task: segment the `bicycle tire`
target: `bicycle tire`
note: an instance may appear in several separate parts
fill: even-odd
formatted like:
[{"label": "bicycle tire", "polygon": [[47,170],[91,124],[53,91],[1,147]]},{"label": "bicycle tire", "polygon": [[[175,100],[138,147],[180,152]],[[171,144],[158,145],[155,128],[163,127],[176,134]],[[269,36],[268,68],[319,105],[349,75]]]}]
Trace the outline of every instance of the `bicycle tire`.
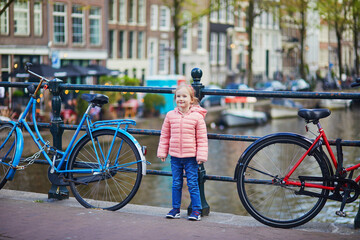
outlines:
[{"label": "bicycle tire", "polygon": [[[296,194],[300,187],[290,186],[285,186],[281,184],[274,184],[274,175],[280,179],[284,178],[291,168],[309,148],[312,144],[299,136],[295,136],[287,134],[278,134],[266,138],[254,144],[240,161],[237,170],[237,187],[239,196],[242,203],[249,214],[262,223],[269,226],[281,228],[292,228],[304,224],[314,218],[321,210],[325,204],[327,199],[324,197],[313,197]],[[299,181],[298,176],[306,176],[325,177],[329,176],[330,165],[327,159],[323,158],[320,152],[317,149],[310,157],[308,154],[294,172],[289,180],[294,180]],[[306,188],[306,190],[324,194],[326,197],[330,191],[321,189]],[[323,181],[324,186],[329,186],[329,181]],[[265,175],[265,173],[269,174],[272,176]],[[316,183],[321,184],[321,182]]]},{"label": "bicycle tire", "polygon": [[[14,131],[3,147],[0,150],[0,189],[5,185],[7,181],[6,177],[11,168],[12,162],[14,158],[16,150],[17,139],[16,138],[16,132]],[[0,126],[0,147],[1,147],[6,139],[9,135],[14,126],[10,124],[5,124]]]},{"label": "bicycle tire", "polygon": [[[80,204],[87,208],[97,208],[114,211],[124,207],[135,195],[140,185],[142,177],[142,164],[140,160],[140,155],[134,143],[124,134],[118,132],[112,149],[118,150],[122,142],[121,151],[118,159],[120,165],[134,163],[129,166],[119,169],[112,168],[116,157],[117,151],[112,151],[109,158],[110,162],[106,168],[100,173],[92,173],[88,174],[80,173],[69,173],[70,185],[71,190],[74,196]],[[91,138],[87,134],[74,148],[74,150],[69,159],[68,170],[83,169],[94,169],[99,168],[99,166]],[[103,156],[107,156],[111,142],[115,134],[115,130],[100,130],[93,132],[93,138],[95,142],[97,152],[99,153],[99,145],[102,149],[104,154]]]}]

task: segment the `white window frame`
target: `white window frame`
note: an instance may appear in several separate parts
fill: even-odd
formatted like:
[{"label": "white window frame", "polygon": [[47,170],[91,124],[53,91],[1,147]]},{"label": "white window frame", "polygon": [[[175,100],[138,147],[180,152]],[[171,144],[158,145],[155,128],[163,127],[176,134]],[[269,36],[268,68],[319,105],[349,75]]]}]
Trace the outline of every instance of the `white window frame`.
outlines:
[{"label": "white window frame", "polygon": [[140,31],[138,32],[137,43],[137,57],[138,59],[142,59],[146,56],[144,54],[145,46],[145,31]]},{"label": "white window frame", "polygon": [[218,62],[220,65],[224,65],[226,62],[226,50],[227,38],[225,33],[219,33],[219,40],[218,51],[219,49],[218,56]]},{"label": "white window frame", "polygon": [[[109,17],[109,23],[115,23],[117,18],[117,1],[119,0],[108,0],[109,14],[110,14],[110,10],[112,10],[112,13],[113,19],[110,19],[110,15]],[[112,4],[110,4],[110,1],[112,1]]]},{"label": "white window frame", "polygon": [[[130,59],[136,59],[137,55],[136,56],[137,40],[137,32],[135,31],[129,31],[128,34],[128,42],[129,44],[128,49],[128,53],[127,58]],[[130,40],[131,34],[132,36],[132,40]],[[130,55],[131,52],[131,57]]]},{"label": "white window frame", "polygon": [[158,52],[158,39],[156,38],[150,38],[149,40],[148,38],[148,42],[147,47],[148,45],[147,52],[147,58],[149,61],[149,67],[148,71],[149,75],[153,75],[158,74],[158,62],[157,62],[159,50]]},{"label": "white window frame", "polygon": [[234,24],[234,10],[233,1],[229,1],[227,8],[227,13],[226,17],[228,25],[229,24]]},{"label": "white window frame", "polygon": [[122,24],[126,24],[127,22],[127,0],[119,0],[119,23]]},{"label": "white window frame", "polygon": [[158,30],[158,24],[159,14],[158,16],[159,10],[159,6],[157,5],[151,5],[150,10],[150,28],[153,32],[154,31]]},{"label": "white window frame", "polygon": [[224,0],[220,0],[220,5],[218,19],[219,17],[219,22],[222,23],[226,23],[226,14],[227,10],[226,5],[226,1]]},{"label": "white window frame", "polygon": [[[55,21],[54,19],[53,26],[53,40],[54,44],[56,44],[63,45],[67,43],[67,33],[68,35],[67,26],[67,6],[63,3],[54,3],[53,8],[53,19],[56,17],[62,17],[63,19],[64,28],[64,32],[61,33],[64,35],[64,41],[56,41]],[[64,6],[64,11],[62,12],[56,12],[54,11],[55,5],[60,5]]]},{"label": "white window frame", "polygon": [[[17,36],[26,36],[30,35],[30,5],[29,7],[30,1],[26,1],[26,7],[25,9],[24,7],[25,5],[21,5],[25,2],[19,0],[15,0],[14,5],[14,35]],[[17,27],[19,29],[24,29],[20,31],[16,31]],[[20,21],[21,22],[17,23],[16,22],[20,20]]]},{"label": "white window frame", "polygon": [[78,4],[74,4],[73,3],[72,8],[75,6],[79,7],[81,9],[81,13],[75,13],[71,12],[72,30],[72,35],[74,35],[74,18],[79,19],[81,19],[81,42],[74,42],[72,37],[72,43],[76,45],[84,45],[85,43],[85,15],[82,6]]},{"label": "white window frame", "polygon": [[[90,30],[89,34],[90,40],[90,45],[94,46],[98,46],[102,44],[102,37],[101,39],[102,33],[102,28],[101,17],[102,9],[99,7],[90,6],[89,17],[89,26]],[[93,32],[92,34],[92,29],[96,29],[93,27],[92,28],[91,20],[99,22],[98,23],[98,33],[95,35]],[[91,10],[94,9],[98,10],[98,14],[91,14]],[[95,36],[98,40],[98,42],[94,43],[92,43],[92,39],[95,39]]]},{"label": "white window frame", "polygon": [[[9,8],[7,8],[0,17],[0,35],[8,35],[9,33]],[[0,7],[2,10],[5,5],[5,2],[1,1],[0,3]]]},{"label": "white window frame", "polygon": [[164,6],[160,6],[159,17],[159,30],[162,31],[170,31],[170,9],[168,7]]},{"label": "white window frame", "polygon": [[[121,30],[120,30],[118,34],[118,40],[119,46],[118,53],[117,55],[119,59],[127,59],[127,51],[126,53],[127,45],[127,40],[126,40],[128,36],[127,35],[127,31]],[[121,40],[120,35],[121,31],[123,33],[123,37]],[[122,57],[120,53],[120,52],[122,49]],[[122,39],[122,43],[121,41]]]},{"label": "white window frame", "polygon": [[160,41],[159,44],[159,57],[158,55],[159,63],[158,65],[159,69],[159,74],[168,74],[169,72],[169,61],[168,50],[167,50],[169,46],[169,42],[167,41]]},{"label": "white window frame", "polygon": [[206,27],[207,21],[205,16],[204,16],[199,19],[197,33],[197,51],[203,52],[206,51]]},{"label": "white window frame", "polygon": [[[210,16],[210,21],[213,22],[218,22],[218,10],[214,10],[216,11],[211,11]],[[211,6],[215,6],[213,5],[217,4],[217,1],[215,0],[211,0]]]},{"label": "white window frame", "polygon": [[146,0],[138,0],[138,24],[142,25],[146,25]]},{"label": "white window frame", "polygon": [[[129,0],[129,14],[130,12],[129,16],[128,23],[133,25],[137,23],[137,0]],[[131,3],[132,1],[133,5]]]},{"label": "white window frame", "polygon": [[[43,28],[42,9],[42,2],[40,1],[35,1],[34,4],[34,35],[37,36],[42,36],[43,32]],[[38,6],[39,6],[39,8],[35,7]]]},{"label": "white window frame", "polygon": [[210,64],[213,65],[217,64],[218,58],[218,34],[214,32],[213,31],[210,35]]}]

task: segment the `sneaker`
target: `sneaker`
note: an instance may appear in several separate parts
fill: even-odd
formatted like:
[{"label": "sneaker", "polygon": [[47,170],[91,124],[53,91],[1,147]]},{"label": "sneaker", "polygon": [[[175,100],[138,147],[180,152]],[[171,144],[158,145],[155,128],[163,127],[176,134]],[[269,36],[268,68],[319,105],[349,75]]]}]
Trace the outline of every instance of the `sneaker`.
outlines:
[{"label": "sneaker", "polygon": [[166,218],[171,218],[173,219],[180,218],[180,209],[173,208],[166,216]]},{"label": "sneaker", "polygon": [[194,210],[196,211],[192,211],[192,212],[188,218],[190,220],[196,221],[200,221],[201,219],[201,212]]}]

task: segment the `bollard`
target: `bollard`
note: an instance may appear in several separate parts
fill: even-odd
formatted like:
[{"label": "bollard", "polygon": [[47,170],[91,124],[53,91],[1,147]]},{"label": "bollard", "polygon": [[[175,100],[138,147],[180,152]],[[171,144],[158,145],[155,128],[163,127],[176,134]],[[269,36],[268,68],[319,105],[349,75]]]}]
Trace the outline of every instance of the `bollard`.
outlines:
[{"label": "bollard", "polygon": [[[61,106],[61,98],[60,96],[61,92],[60,85],[63,81],[55,78],[49,82],[49,89],[53,96],[52,99],[52,117],[50,125],[50,131],[53,137],[53,146],[58,149],[62,149],[62,135],[64,130],[59,126],[64,123],[60,116]],[[48,193],[48,199],[56,199],[60,200],[69,198],[69,193],[68,189],[64,186],[59,186],[52,184],[51,188]]]},{"label": "bollard", "polygon": [[[202,216],[208,216],[210,212],[210,207],[207,202],[205,196],[205,191],[204,187],[206,171],[203,164],[199,164],[198,176],[198,180],[200,193],[202,208]],[[200,82],[202,75],[202,70],[199,68],[195,68],[191,70],[191,75],[193,79],[192,87],[193,87],[195,92],[195,96],[199,99],[199,101],[202,99],[203,95],[201,91],[204,87]],[[188,215],[190,215],[192,211],[192,205],[191,202],[188,208]]]}]

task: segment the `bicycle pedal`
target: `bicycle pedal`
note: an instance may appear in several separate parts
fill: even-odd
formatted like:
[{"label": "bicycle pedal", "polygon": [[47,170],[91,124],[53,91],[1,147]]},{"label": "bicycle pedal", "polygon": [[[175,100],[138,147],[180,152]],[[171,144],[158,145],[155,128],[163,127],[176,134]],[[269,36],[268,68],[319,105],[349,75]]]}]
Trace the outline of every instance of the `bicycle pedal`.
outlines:
[{"label": "bicycle pedal", "polygon": [[345,212],[341,211],[337,211],[335,212],[337,216],[344,217],[346,217],[347,216]]}]

